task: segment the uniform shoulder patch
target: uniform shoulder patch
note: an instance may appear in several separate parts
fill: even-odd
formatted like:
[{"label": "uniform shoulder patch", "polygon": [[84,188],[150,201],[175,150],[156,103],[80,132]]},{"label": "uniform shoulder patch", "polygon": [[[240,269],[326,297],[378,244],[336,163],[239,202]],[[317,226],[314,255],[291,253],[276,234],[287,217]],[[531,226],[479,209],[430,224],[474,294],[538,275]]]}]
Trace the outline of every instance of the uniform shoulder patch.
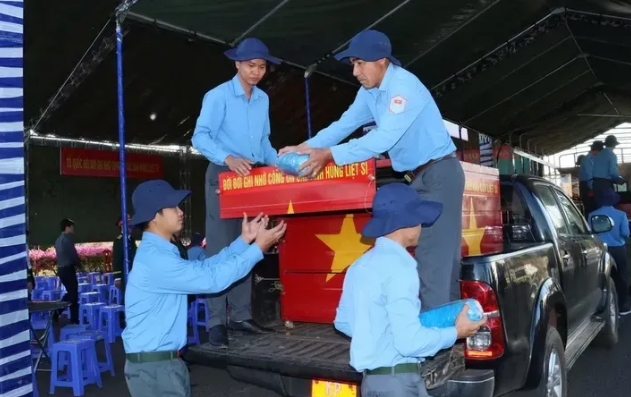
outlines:
[{"label": "uniform shoulder patch", "polygon": [[402,96],[400,95],[396,95],[390,98],[389,109],[391,113],[397,114],[403,112],[405,109],[407,100]]}]

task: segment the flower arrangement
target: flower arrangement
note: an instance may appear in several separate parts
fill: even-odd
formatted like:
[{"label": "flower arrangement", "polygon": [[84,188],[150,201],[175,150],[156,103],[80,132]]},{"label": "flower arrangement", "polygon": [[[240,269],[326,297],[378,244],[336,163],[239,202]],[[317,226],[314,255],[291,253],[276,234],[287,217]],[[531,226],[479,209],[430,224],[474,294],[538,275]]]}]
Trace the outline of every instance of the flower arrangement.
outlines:
[{"label": "flower arrangement", "polygon": [[[112,252],[112,243],[87,243],[75,245],[81,261],[81,265],[85,271],[101,271],[106,272],[111,271],[111,266],[112,260],[111,256]],[[57,263],[56,253],[54,247],[50,247],[42,250],[38,247],[30,249],[29,254],[30,261],[34,274],[39,275],[45,275],[51,273],[56,269]]]}]

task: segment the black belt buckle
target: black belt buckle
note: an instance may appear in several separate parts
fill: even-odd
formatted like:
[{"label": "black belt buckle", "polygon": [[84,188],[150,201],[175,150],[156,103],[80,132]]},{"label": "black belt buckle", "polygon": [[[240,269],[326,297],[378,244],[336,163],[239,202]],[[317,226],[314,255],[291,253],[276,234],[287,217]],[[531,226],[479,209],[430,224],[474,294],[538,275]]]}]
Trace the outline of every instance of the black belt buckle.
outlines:
[{"label": "black belt buckle", "polygon": [[409,171],[405,173],[403,179],[404,177],[405,182],[409,185],[412,183],[415,178],[415,175],[413,171]]}]

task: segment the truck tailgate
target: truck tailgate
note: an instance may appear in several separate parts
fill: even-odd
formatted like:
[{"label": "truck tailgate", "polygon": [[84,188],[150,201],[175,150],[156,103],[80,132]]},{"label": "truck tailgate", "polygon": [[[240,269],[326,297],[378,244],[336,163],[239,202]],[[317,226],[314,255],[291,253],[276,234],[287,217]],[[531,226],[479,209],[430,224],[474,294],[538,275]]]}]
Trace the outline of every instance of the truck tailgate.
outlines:
[{"label": "truck tailgate", "polygon": [[[230,349],[218,349],[206,344],[189,348],[186,356],[188,360],[201,365],[216,366],[235,366],[261,370],[297,378],[335,380],[349,382],[360,382],[362,375],[348,365],[350,340],[336,332],[332,326],[319,324],[297,323],[293,329],[287,329],[281,325],[273,327],[277,332],[272,334],[254,335],[237,332],[230,332]],[[464,359],[462,346],[439,352],[434,358],[426,360],[422,367],[427,386],[431,388],[437,387],[464,370]]]}]

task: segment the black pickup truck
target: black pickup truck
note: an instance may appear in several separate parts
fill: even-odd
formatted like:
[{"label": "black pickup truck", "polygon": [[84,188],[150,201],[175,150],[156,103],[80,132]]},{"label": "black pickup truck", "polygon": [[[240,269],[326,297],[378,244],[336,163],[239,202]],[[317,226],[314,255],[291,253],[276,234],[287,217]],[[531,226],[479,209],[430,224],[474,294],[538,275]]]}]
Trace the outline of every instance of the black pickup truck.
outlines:
[{"label": "black pickup truck", "polygon": [[[594,235],[574,204],[559,188],[544,179],[526,176],[510,176],[501,179],[501,195],[505,240],[504,253],[463,258],[461,280],[462,297],[478,299],[489,318],[488,325],[472,338],[425,361],[422,368],[428,390],[433,397],[487,397],[503,395],[520,389],[534,397],[565,397],[567,393],[567,371],[593,340],[611,348],[618,340],[618,312],[615,288],[609,274],[613,263],[599,239]],[[331,325],[309,324],[282,324],[277,320],[274,325],[278,333],[263,335],[231,335],[230,349],[218,350],[204,345],[189,349],[187,359],[197,364],[224,367],[236,379],[271,389],[284,396],[299,397],[347,397],[359,395],[358,387],[353,392],[339,384],[359,384],[362,376],[349,366],[349,340],[337,333]],[[269,283],[262,281],[255,285],[253,304],[259,317],[272,323],[277,312]],[[254,271],[257,279],[275,278],[273,259],[269,259]]]}]

